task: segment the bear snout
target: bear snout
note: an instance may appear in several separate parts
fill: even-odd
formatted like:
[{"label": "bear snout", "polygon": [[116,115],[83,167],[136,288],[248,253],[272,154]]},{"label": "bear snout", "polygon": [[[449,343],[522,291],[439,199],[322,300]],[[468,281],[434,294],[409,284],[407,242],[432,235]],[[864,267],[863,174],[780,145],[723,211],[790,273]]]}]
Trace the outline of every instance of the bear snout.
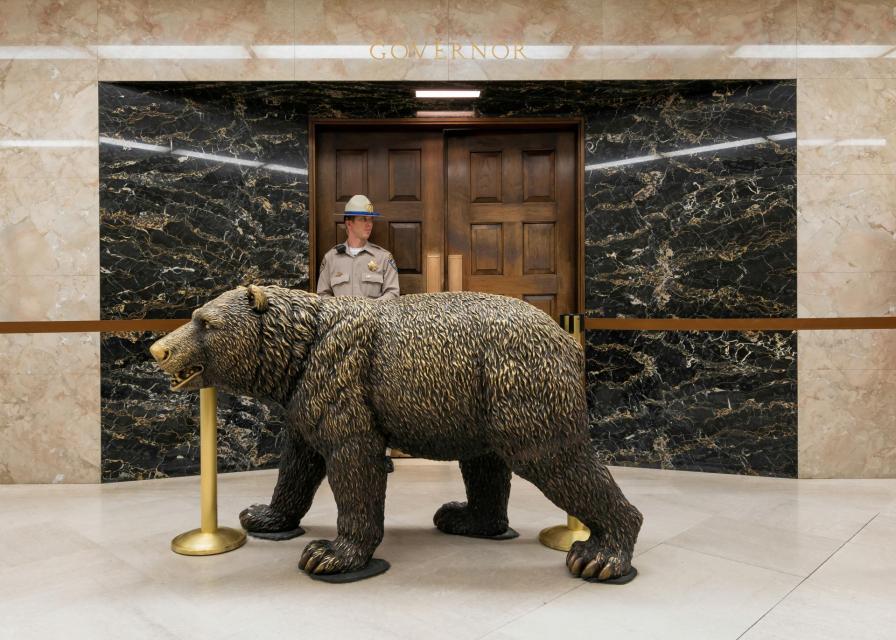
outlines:
[{"label": "bear snout", "polygon": [[152,344],[149,349],[151,354],[159,364],[163,363],[170,358],[171,353],[169,349],[162,344],[163,340],[162,338]]},{"label": "bear snout", "polygon": [[205,367],[196,363],[195,353],[191,346],[192,335],[189,326],[180,328],[153,343],[149,348],[150,353],[156,361],[160,369],[172,377],[171,390],[182,390],[202,386],[202,377]]}]

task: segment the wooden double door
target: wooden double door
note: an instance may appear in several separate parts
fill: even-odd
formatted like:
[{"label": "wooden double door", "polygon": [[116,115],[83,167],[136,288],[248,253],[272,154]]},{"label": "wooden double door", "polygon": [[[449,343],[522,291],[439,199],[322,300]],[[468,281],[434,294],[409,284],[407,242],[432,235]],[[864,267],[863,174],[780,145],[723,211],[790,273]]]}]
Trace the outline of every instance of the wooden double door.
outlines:
[{"label": "wooden double door", "polygon": [[501,294],[526,300],[556,318],[559,314],[575,312],[577,296],[576,132],[565,130],[502,129],[498,130],[405,127],[391,129],[319,128],[315,137],[315,265],[319,265],[325,252],[346,237],[342,216],[347,199],[356,194],[366,194],[383,217],[376,220],[370,241],[388,249],[396,259],[402,294],[458,289]]}]

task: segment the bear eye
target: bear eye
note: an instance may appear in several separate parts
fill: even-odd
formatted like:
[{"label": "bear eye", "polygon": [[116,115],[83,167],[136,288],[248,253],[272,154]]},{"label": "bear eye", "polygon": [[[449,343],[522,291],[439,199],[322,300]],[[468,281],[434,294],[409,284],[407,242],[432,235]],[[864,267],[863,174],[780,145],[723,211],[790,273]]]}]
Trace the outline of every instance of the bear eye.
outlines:
[{"label": "bear eye", "polygon": [[204,331],[205,330],[209,330],[214,328],[214,327],[210,321],[206,319],[201,320],[201,325]]}]

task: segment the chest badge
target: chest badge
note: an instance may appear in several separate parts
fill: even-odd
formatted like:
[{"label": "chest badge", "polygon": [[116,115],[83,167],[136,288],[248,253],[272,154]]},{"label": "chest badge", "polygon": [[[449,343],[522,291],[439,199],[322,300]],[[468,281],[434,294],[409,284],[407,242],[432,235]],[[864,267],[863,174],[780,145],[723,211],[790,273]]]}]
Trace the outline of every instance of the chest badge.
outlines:
[{"label": "chest badge", "polygon": [[379,266],[375,260],[371,260],[368,264],[367,266],[369,270],[373,272],[377,270]]}]

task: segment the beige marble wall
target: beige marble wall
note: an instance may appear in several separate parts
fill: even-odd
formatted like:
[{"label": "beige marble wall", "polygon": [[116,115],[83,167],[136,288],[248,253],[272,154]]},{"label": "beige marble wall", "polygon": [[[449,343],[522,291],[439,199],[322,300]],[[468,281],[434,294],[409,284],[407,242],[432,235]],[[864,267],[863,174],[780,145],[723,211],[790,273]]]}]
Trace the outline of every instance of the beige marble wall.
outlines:
[{"label": "beige marble wall", "polygon": [[179,0],[155,0],[149,3],[138,0],[98,0],[98,48],[99,76],[101,80],[290,80],[293,76],[294,0],[245,0],[238,2],[183,2]]},{"label": "beige marble wall", "polygon": [[[798,313],[800,317],[896,316],[896,6],[891,0],[800,0],[798,7]],[[893,477],[896,473],[896,408],[890,388],[896,377],[896,330],[800,332],[799,337],[799,470],[801,477]]]},{"label": "beige marble wall", "polygon": [[[96,43],[97,7],[96,1],[0,1],[0,321],[94,320],[99,318],[99,264],[97,122],[97,62],[89,48]],[[0,334],[0,350],[5,364],[0,371],[0,482],[100,482],[99,345],[98,334]]]},{"label": "beige marble wall", "polygon": [[799,475],[808,478],[883,478],[896,476],[896,396],[892,392],[896,379],[896,343],[890,330],[868,331],[806,331],[799,334],[798,394],[799,408]]},{"label": "beige marble wall", "polygon": [[[372,4],[343,0],[248,0],[244,2],[104,0],[0,0],[0,321],[97,319],[99,310],[98,237],[97,81],[193,80],[610,79],[713,78],[799,78],[799,160],[798,305],[800,317],[893,315],[896,308],[896,203],[896,8],[891,0],[678,0],[527,0],[484,2],[477,0],[386,0]],[[94,336],[3,336],[0,347],[20,353],[41,353],[41,371],[28,379],[2,379],[0,481],[96,479],[98,459],[98,345]],[[804,334],[800,336],[800,416],[801,472],[805,475],[893,474],[886,443],[886,386],[896,365],[887,355],[896,351],[896,331]],[[524,45],[528,59],[472,60],[451,51],[450,44]],[[430,45],[421,58],[370,59],[371,44]],[[33,360],[18,354],[13,361],[24,367]],[[436,41],[446,46],[438,60],[433,54]],[[865,406],[878,408],[875,415],[861,413]]]},{"label": "beige marble wall", "polygon": [[39,320],[97,320],[99,309],[98,251],[97,63],[87,50],[96,37],[96,3],[87,1],[63,3],[47,0],[28,3],[6,0],[0,22],[0,283],[0,321]]},{"label": "beige marble wall", "polygon": [[100,421],[99,334],[81,333],[0,335],[0,350],[5,360],[0,372],[0,483],[43,483],[60,482],[95,483],[100,481]]}]

